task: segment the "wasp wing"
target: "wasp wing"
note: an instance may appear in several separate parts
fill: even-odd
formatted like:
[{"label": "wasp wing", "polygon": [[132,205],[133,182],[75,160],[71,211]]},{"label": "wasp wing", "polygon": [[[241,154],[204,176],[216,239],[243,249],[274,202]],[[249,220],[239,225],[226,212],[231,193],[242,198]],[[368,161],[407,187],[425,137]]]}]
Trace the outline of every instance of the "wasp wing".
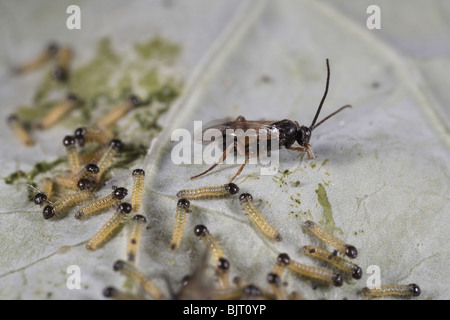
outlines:
[{"label": "wasp wing", "polygon": [[246,138],[259,140],[278,139],[279,135],[279,131],[277,127],[272,125],[278,121],[240,121],[229,119],[222,119],[209,122],[203,127],[194,132],[194,141],[198,143],[208,144],[220,137],[221,137],[222,141],[232,141],[239,140],[239,138]]},{"label": "wasp wing", "polygon": [[219,136],[219,134],[223,136],[222,129],[224,125],[225,124],[233,121],[233,119],[231,118],[221,118],[223,119],[218,119],[210,121],[203,125],[194,129],[194,134],[193,138],[195,143],[202,144],[207,144],[211,143],[211,140],[205,139],[205,133],[208,129],[219,130],[217,133]]}]

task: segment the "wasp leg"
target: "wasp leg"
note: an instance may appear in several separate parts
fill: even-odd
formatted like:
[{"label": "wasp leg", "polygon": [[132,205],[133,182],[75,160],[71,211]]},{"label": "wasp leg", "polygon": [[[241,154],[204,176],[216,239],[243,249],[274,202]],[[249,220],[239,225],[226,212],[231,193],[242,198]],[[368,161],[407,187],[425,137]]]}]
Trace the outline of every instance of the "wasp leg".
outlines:
[{"label": "wasp leg", "polygon": [[314,153],[310,145],[307,145],[307,147],[292,147],[288,148],[288,150],[292,150],[302,152],[308,153],[307,154],[308,159],[314,159],[315,157]]},{"label": "wasp leg", "polygon": [[233,149],[234,145],[235,144],[230,144],[224,152],[222,156],[222,159],[220,160],[214,164],[208,169],[200,174],[197,175],[190,178],[190,180],[192,180],[201,176],[205,174],[214,169],[217,165],[222,164],[225,160],[230,151]]},{"label": "wasp leg", "polygon": [[248,154],[245,159],[245,161],[241,166],[237,172],[229,182],[230,183],[232,183],[235,178],[241,173],[244,167],[247,163],[249,159],[249,158]]}]

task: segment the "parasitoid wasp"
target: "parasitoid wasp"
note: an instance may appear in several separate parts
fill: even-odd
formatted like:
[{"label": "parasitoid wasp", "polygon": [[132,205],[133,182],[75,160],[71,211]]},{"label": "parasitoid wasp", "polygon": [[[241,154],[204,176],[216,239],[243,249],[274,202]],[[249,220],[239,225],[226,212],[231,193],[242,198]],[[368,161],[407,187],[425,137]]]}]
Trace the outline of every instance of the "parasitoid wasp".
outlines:
[{"label": "parasitoid wasp", "polygon": [[[230,183],[240,174],[250,158],[259,158],[262,154],[259,147],[255,150],[250,148],[246,139],[243,144],[242,140],[238,139],[240,134],[244,133],[248,137],[256,139],[259,146],[260,141],[277,138],[279,145],[279,149],[283,147],[287,149],[306,153],[309,160],[316,158],[309,143],[311,137],[312,131],[329,119],[345,109],[351,107],[350,105],[345,105],[316,123],[329,89],[330,73],[329,60],[326,58],[327,76],[325,91],[319,105],[314,118],[310,126],[300,126],[298,122],[286,119],[279,121],[248,121],[243,116],[239,116],[235,119],[231,121],[215,120],[202,131],[205,132],[212,129],[221,131],[223,141],[223,153],[219,160],[204,172],[190,178],[191,180],[202,176],[212,170],[218,165],[224,162],[229,153],[234,149],[240,154],[245,156],[244,162],[230,181]],[[253,129],[254,137],[250,137],[247,133],[249,129]],[[261,135],[261,130],[266,133],[265,137]],[[299,145],[297,148],[293,146],[296,141]],[[234,141],[227,145],[226,141]],[[265,152],[270,152],[269,146]],[[227,139],[227,136],[232,139]]]}]

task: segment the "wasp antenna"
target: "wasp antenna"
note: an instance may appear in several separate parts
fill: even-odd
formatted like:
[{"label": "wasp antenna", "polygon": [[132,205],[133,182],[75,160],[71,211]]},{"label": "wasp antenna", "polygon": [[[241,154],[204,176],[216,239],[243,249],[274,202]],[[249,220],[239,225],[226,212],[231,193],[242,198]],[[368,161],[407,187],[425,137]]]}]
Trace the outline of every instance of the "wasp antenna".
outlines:
[{"label": "wasp antenna", "polygon": [[316,128],[327,120],[335,115],[344,109],[349,108],[351,108],[351,105],[345,105],[323,119],[318,123],[315,125],[310,127],[310,129],[311,131]]},{"label": "wasp antenna", "polygon": [[314,118],[310,127],[311,131],[312,130],[316,127],[315,124],[320,113],[322,107],[327,95],[329,86],[330,74],[329,60],[327,59],[326,58],[327,72],[327,78],[325,91],[318,108]]}]

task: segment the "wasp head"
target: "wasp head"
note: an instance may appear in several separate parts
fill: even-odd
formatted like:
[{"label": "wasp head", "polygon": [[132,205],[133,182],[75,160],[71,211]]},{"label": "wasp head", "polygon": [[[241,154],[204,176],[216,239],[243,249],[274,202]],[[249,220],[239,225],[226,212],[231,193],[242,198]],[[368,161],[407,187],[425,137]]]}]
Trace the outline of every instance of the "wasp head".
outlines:
[{"label": "wasp head", "polygon": [[304,126],[301,126],[297,131],[296,140],[300,146],[305,147],[307,147],[309,144],[310,139],[312,130],[308,127]]}]

